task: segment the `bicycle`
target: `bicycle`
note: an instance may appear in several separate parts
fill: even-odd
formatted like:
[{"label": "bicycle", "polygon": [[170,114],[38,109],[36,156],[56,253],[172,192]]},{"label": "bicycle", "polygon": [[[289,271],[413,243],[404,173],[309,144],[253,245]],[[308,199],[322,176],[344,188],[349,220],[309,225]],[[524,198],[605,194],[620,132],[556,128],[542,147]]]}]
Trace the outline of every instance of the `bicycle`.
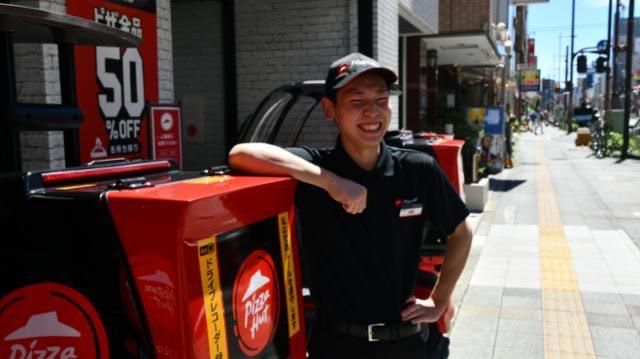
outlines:
[{"label": "bicycle", "polygon": [[602,158],[608,156],[608,146],[609,130],[608,126],[603,119],[598,116],[591,126],[591,142],[590,146],[597,158]]}]

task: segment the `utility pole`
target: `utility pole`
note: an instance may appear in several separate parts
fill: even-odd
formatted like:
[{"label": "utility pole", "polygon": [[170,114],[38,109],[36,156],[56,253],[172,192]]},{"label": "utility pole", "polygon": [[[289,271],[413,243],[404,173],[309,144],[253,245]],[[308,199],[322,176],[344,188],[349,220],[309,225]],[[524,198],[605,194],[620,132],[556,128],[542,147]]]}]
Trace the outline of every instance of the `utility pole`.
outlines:
[{"label": "utility pole", "polygon": [[606,56],[607,60],[607,66],[605,74],[605,98],[604,100],[605,114],[608,114],[611,105],[610,94],[610,72],[611,66],[610,62],[611,58],[611,26],[612,8],[612,4],[613,0],[609,0],[608,15],[607,40],[607,52]]},{"label": "utility pole", "polygon": [[574,46],[574,42],[575,20],[575,0],[572,0],[572,9],[571,32],[571,49],[570,68],[569,73],[570,71],[570,78],[571,88],[569,92],[568,117],[567,120],[567,134],[571,134],[571,127],[573,116],[573,68]]},{"label": "utility pole", "polygon": [[616,0],[616,9],[614,17],[614,44],[612,53],[613,57],[612,78],[612,90],[611,97],[610,106],[615,108],[619,108],[618,76],[618,66],[617,61],[619,50],[618,42],[619,36],[620,7],[620,0]]},{"label": "utility pole", "polygon": [[[565,49],[565,90],[569,90],[567,88],[568,84],[568,80],[569,58],[569,46],[567,45]],[[565,105],[564,113],[565,119],[565,123],[568,124],[569,122],[569,112],[568,107],[569,109],[568,101],[568,97],[563,95],[563,105]]]},{"label": "utility pole", "polygon": [[569,64],[568,66],[569,58],[569,47],[567,44],[566,48],[565,57],[565,87],[568,80],[568,74]]},{"label": "utility pole", "polygon": [[629,5],[627,23],[627,45],[625,50],[626,52],[625,89],[624,116],[623,129],[623,143],[621,153],[621,158],[624,159],[628,157],[629,137],[629,129],[630,107],[631,99],[632,95],[631,82],[633,75],[632,70],[634,34],[634,27],[635,23],[634,18],[634,0],[629,0]]}]

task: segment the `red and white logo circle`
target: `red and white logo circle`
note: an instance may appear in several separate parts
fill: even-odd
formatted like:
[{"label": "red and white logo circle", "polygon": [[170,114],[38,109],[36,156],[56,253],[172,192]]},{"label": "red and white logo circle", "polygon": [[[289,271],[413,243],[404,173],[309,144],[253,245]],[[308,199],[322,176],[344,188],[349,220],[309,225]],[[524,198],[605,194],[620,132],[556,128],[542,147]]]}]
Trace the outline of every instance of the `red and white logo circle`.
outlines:
[{"label": "red and white logo circle", "polygon": [[278,277],[274,263],[269,253],[261,250],[256,250],[244,260],[236,277],[233,290],[233,316],[235,321],[234,330],[240,348],[247,356],[254,356],[261,352],[273,337],[279,317],[279,306],[280,306]]},{"label": "red and white logo circle", "polygon": [[109,358],[109,350],[106,332],[97,312],[88,299],[74,289],[59,284],[46,282],[22,287],[10,293],[0,300],[0,358],[18,359],[29,358]]},{"label": "red and white logo circle", "polygon": [[168,131],[172,129],[173,127],[173,117],[170,112],[167,112],[163,113],[160,120],[161,126],[164,131]]}]

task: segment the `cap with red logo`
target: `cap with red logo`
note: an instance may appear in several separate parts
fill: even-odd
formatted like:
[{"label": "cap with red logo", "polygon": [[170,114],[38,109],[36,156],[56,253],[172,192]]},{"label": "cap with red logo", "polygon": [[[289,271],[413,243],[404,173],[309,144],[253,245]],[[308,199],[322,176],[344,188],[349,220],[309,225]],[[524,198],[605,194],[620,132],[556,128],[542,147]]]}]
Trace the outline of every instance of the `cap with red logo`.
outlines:
[{"label": "cap with red logo", "polygon": [[360,53],[355,52],[348,55],[332,63],[328,72],[325,82],[325,95],[331,97],[334,95],[337,90],[344,86],[358,76],[364,73],[374,72],[380,74],[385,80],[390,87],[399,79],[393,70],[383,66],[375,60]]}]

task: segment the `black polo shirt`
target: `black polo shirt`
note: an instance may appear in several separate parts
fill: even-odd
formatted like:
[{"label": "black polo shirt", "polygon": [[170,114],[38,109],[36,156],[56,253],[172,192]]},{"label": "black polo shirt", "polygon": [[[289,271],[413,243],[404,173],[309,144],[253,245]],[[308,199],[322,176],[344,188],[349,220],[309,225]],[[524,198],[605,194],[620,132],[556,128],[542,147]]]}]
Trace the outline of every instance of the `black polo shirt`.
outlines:
[{"label": "black polo shirt", "polygon": [[381,145],[381,154],[374,170],[367,171],[358,166],[345,151],[339,138],[334,149],[290,148],[286,150],[342,177],[352,180],[366,187],[368,192],[367,206],[363,214],[351,215],[323,189],[301,182],[295,192],[301,230],[305,269],[309,275],[311,292],[320,314],[354,323],[401,322],[400,314],[406,299],[412,295],[416,283],[422,234],[426,220],[442,232],[450,235],[469,213],[457,193],[432,157],[421,152]]}]

